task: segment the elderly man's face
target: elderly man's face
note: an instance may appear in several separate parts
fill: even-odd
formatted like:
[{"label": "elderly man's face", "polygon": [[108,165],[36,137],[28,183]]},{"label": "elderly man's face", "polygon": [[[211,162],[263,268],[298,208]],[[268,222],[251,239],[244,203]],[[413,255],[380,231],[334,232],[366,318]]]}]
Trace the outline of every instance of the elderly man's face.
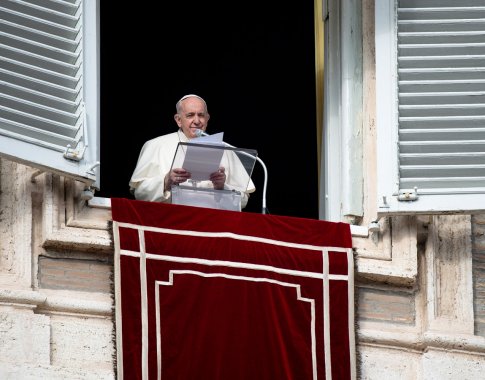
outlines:
[{"label": "elderly man's face", "polygon": [[210,116],[206,110],[205,103],[200,99],[196,97],[190,97],[182,101],[182,112],[175,115],[175,120],[184,133],[189,139],[197,137],[196,132],[197,129],[200,129],[205,132]]}]

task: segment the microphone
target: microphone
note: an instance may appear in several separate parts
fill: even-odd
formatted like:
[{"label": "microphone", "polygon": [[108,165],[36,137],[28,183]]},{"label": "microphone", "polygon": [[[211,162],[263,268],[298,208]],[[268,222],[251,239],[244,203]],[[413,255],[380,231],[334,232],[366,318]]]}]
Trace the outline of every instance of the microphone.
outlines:
[{"label": "microphone", "polygon": [[[266,214],[267,212],[266,201],[266,194],[268,177],[266,165],[264,163],[260,158],[244,151],[240,151],[238,152],[242,154],[255,159],[260,163],[263,169],[264,173],[263,195],[262,196],[262,214]],[[209,134],[200,129],[196,129],[195,132],[196,136],[199,137],[205,136],[209,136]],[[231,147],[232,148],[236,148],[236,147],[225,142],[223,142],[225,146]]]},{"label": "microphone", "polygon": [[210,135],[200,129],[196,129],[195,131],[196,137],[208,136]]}]

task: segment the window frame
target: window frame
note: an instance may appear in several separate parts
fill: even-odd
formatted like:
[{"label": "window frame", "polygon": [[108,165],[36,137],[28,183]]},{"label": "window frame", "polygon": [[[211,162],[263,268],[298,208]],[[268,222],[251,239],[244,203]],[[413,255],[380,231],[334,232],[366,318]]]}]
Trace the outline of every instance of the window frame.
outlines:
[{"label": "window frame", "polygon": [[363,216],[364,209],[363,198],[363,111],[363,69],[361,4],[346,0],[329,0],[323,2],[324,34],[324,110],[322,139],[321,144],[324,150],[321,156],[320,192],[320,219],[339,222],[346,219],[353,224]]}]

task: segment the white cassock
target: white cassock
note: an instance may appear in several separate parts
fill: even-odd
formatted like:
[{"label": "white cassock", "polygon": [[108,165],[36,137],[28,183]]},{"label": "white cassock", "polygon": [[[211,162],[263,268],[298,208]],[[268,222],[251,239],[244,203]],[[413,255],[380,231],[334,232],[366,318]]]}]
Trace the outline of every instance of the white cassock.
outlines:
[{"label": "white cassock", "polygon": [[[188,142],[189,140],[180,129],[176,132],[157,137],[146,142],[142,148],[136,166],[129,183],[130,190],[134,195],[137,200],[151,201],[156,202],[171,202],[171,191],[164,191],[164,179],[166,175],[172,168],[172,164],[179,142]],[[223,155],[221,165],[225,168],[226,180],[224,188],[241,192],[241,208],[245,207],[249,198],[249,194],[255,191],[255,186],[239,159],[232,151],[226,150]],[[201,181],[196,184],[200,187],[213,188],[212,181]]]}]

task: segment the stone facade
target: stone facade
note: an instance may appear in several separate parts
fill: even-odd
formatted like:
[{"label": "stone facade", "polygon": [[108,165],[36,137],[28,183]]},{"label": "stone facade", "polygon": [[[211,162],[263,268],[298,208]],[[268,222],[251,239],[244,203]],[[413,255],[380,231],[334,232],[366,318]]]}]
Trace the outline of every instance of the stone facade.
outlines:
[{"label": "stone facade", "polygon": [[[113,264],[113,246],[110,227],[110,208],[89,205],[79,197],[83,187],[71,180],[47,173],[39,173],[29,167],[1,159],[0,183],[1,187],[0,296],[0,379],[114,379],[116,374],[112,288]],[[437,215],[433,216],[398,216],[380,219],[380,232],[356,233],[353,238],[356,255],[356,326],[359,379],[479,379],[485,369],[485,299],[483,289],[484,280],[485,220],[484,215]]]},{"label": "stone facade", "polygon": [[0,237],[0,379],[115,379],[113,307],[112,293],[113,251],[108,224],[110,217],[109,210],[88,210],[78,197],[82,188],[72,181],[48,174],[38,172],[34,169],[2,159],[0,163],[0,208],[1,212]]}]

